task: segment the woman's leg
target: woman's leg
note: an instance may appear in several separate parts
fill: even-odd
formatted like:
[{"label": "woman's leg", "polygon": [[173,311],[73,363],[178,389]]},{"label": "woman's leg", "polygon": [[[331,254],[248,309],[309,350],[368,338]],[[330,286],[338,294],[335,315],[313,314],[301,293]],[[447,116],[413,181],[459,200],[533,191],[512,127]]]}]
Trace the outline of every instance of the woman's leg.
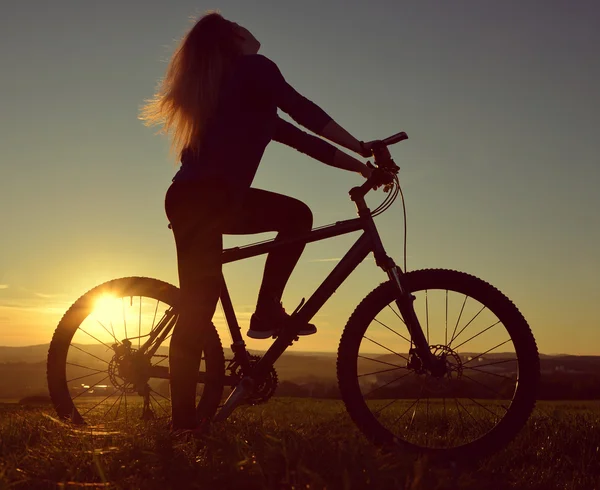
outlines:
[{"label": "woman's leg", "polygon": [[[276,239],[282,240],[311,230],[313,218],[309,207],[301,201],[291,197],[263,190],[251,188],[247,192],[242,202],[237,208],[233,222],[227,225],[223,231],[226,234],[250,234],[271,231],[278,232]],[[303,251],[305,244],[302,243],[270,252],[266,261],[262,284],[259,293],[257,304],[257,311],[264,309],[272,308],[273,304],[279,305],[287,282]]]},{"label": "woman's leg", "polygon": [[197,424],[196,415],[196,393],[197,377],[201,360],[203,330],[210,327],[220,293],[221,281],[222,226],[225,207],[221,196],[212,189],[181,183],[175,183],[170,187],[165,200],[165,207],[175,237],[181,297],[178,320],[174,329],[169,349],[170,381],[173,421],[172,426],[174,430],[194,428]]}]

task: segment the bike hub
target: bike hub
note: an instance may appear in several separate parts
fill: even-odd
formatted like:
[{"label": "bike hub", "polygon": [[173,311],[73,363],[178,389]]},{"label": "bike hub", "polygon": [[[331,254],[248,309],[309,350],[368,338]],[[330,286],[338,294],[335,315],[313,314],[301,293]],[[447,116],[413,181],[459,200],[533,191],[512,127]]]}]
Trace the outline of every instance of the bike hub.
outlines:
[{"label": "bike hub", "polygon": [[424,384],[424,388],[431,393],[438,395],[449,392],[456,381],[462,377],[462,362],[459,355],[449,347],[444,345],[431,345],[430,348],[434,358],[434,365],[431,369],[427,369],[422,361],[419,357],[415,349],[411,349],[409,353],[409,359],[406,367],[412,370],[418,375],[423,377]]},{"label": "bike hub", "polygon": [[122,391],[130,393],[138,392],[139,395],[144,395],[146,391],[146,387],[150,377],[151,364],[150,359],[139,354],[136,350],[131,348],[131,341],[125,340],[120,344],[113,345],[113,349],[115,353],[108,366],[108,372],[110,379],[114,386]]}]

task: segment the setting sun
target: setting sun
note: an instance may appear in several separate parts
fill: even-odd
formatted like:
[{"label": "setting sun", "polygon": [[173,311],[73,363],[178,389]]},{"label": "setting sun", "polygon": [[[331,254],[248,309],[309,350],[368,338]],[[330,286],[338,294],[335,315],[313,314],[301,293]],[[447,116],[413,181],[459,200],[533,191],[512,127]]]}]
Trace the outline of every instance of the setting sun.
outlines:
[{"label": "setting sun", "polygon": [[123,310],[122,300],[113,296],[105,294],[99,297],[96,301],[93,309],[93,313],[97,318],[102,319],[113,319],[119,316],[122,316],[122,308]]}]

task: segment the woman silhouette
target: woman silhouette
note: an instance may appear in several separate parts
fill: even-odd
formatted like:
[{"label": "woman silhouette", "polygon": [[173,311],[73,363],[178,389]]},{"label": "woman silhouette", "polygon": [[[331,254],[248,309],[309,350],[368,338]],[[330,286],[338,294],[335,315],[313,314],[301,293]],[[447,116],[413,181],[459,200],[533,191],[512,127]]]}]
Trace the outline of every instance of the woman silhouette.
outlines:
[{"label": "woman silhouette", "polygon": [[[160,124],[171,139],[171,148],[182,163],[165,197],[165,209],[174,234],[182,302],[178,322],[174,329],[169,351],[173,430],[194,429],[197,425],[195,405],[196,381],[200,360],[203,325],[210,325],[220,293],[222,234],[248,234],[275,231],[279,240],[312,228],[312,213],[305,204],[293,198],[250,187],[266,146],[272,139],[292,147],[328,165],[370,176],[371,168],[320,138],[306,133],[277,116],[278,108],[290,115],[295,121],[318,135],[366,157],[370,155],[370,144],[360,142],[337,124],[319,107],[299,94],[286,81],[273,61],[257,53],[261,45],[247,29],[213,12],[203,15],[184,37],[173,54],[157,94],[142,109],[140,117],[148,125]],[[275,335],[289,317],[281,305],[283,290],[304,248],[302,244],[269,253],[255,310],[250,322],[249,337],[261,339]],[[316,333],[315,325],[308,324],[300,330],[300,336]]]}]

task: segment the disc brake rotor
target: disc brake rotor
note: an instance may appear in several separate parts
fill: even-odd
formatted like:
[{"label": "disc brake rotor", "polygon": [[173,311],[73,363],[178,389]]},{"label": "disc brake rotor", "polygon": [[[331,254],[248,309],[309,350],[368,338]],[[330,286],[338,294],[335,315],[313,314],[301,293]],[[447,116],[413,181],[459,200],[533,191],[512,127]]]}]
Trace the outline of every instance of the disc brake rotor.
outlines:
[{"label": "disc brake rotor", "polygon": [[434,376],[426,369],[416,355],[412,351],[407,367],[415,372],[421,380],[423,388],[433,395],[440,396],[450,392],[453,388],[456,382],[462,377],[463,365],[459,355],[449,347],[445,345],[438,344],[436,345],[430,345],[430,349],[433,355],[439,360],[443,362],[445,368],[443,376]]}]

